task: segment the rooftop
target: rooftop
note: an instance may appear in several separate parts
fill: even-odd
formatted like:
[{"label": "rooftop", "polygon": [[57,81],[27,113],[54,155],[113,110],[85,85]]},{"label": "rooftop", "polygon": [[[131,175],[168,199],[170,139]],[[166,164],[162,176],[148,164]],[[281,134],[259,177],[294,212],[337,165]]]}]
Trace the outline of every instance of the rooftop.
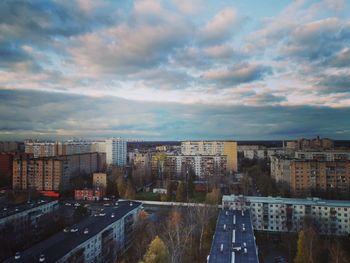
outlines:
[{"label": "rooftop", "polygon": [[44,205],[53,202],[51,203],[55,203],[59,202],[57,200],[53,201],[49,200],[38,200],[40,201],[31,202],[24,204],[16,206],[8,207],[0,207],[0,219],[5,218],[12,215],[23,212],[30,209],[37,207],[40,207]]},{"label": "rooftop", "polygon": [[[56,262],[82,243],[101,232],[107,227],[121,218],[134,209],[142,205],[142,202],[126,201],[119,201],[117,206],[104,208],[103,212],[105,216],[90,216],[79,223],[70,227],[70,229],[78,229],[78,231],[73,233],[71,232],[60,232],[37,244],[25,251],[20,253],[21,255],[21,260],[16,260],[12,257],[4,262],[38,262],[41,253],[45,255],[45,262]],[[83,233],[85,228],[89,229],[87,234]],[[112,212],[115,217],[112,217]]]},{"label": "rooftop", "polygon": [[251,224],[250,211],[248,210],[242,213],[241,211],[235,210],[228,210],[224,209],[220,211],[209,257],[209,263],[226,263],[230,262],[241,263],[259,263],[253,229]]},{"label": "rooftop", "polygon": [[[340,207],[350,207],[350,201],[344,200],[326,200],[315,197],[313,198],[289,198],[275,197],[267,196],[269,197],[257,196],[245,196],[244,198],[248,201],[252,202],[269,203],[274,203],[298,205],[310,205]],[[224,195],[222,199],[223,203],[225,201],[233,201],[231,200],[242,198],[242,196],[232,195]]]}]

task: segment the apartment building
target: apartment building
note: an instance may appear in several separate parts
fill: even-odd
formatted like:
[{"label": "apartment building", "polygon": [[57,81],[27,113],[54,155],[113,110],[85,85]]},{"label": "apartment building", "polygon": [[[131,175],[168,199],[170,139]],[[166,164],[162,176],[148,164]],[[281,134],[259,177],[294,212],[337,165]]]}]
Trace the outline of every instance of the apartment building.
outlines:
[{"label": "apartment building", "polygon": [[63,155],[67,155],[87,153],[94,152],[106,152],[105,145],[105,141],[95,141],[75,140],[59,142],[55,142],[49,141],[45,142],[28,140],[25,143],[25,152],[32,154],[36,157],[49,157]]},{"label": "apartment building", "polygon": [[35,189],[39,191],[57,191],[70,189],[70,180],[75,176],[81,173],[91,174],[95,172],[99,172],[102,168],[104,166],[106,157],[104,153],[86,153],[82,154],[67,155],[54,157],[46,157],[34,158],[21,156],[17,156],[13,161],[13,173],[12,184],[14,189],[19,189],[23,190],[30,189]]},{"label": "apartment building", "polygon": [[11,141],[0,141],[0,152],[16,152],[18,151],[20,147],[20,143]]},{"label": "apartment building", "polygon": [[107,188],[107,174],[105,173],[93,173],[93,186],[94,188],[105,189]]},{"label": "apartment building", "polygon": [[79,223],[66,230],[56,234],[44,241],[37,244],[25,251],[16,254],[17,259],[15,259],[15,255],[4,262],[21,262],[25,263],[38,262],[56,262],[60,263],[77,262],[92,263],[99,262],[107,263],[118,262],[118,257],[126,251],[132,243],[134,226],[138,215],[142,208],[142,203],[138,202],[122,201],[118,201],[114,207],[106,207],[103,212],[94,215],[85,219]]},{"label": "apartment building", "polygon": [[106,160],[108,165],[112,165],[125,166],[127,163],[127,142],[125,139],[119,138],[113,138],[106,140]]},{"label": "apartment building", "polygon": [[291,191],[296,194],[308,194],[312,189],[326,191],[334,189],[342,193],[350,192],[350,160],[340,161],[330,161],[308,160],[301,160],[292,160],[290,163],[290,183]]},{"label": "apartment building", "polygon": [[297,232],[302,230],[306,219],[314,224],[320,234],[328,235],[345,236],[350,234],[350,201],[330,200],[324,200],[317,198],[298,199],[294,198],[266,197],[248,196],[223,195],[222,204],[225,209],[250,209],[252,216],[252,222],[255,230],[277,232]]},{"label": "apartment building", "polygon": [[237,172],[238,165],[237,162],[237,142],[231,141],[185,141],[181,143],[181,154],[184,155],[226,155],[227,161],[227,168],[228,172]]},{"label": "apartment building", "polygon": [[155,156],[152,160],[152,171],[153,175],[157,176],[157,174],[161,173],[165,174],[174,179],[179,178],[186,175],[190,170],[194,171],[196,177],[201,178],[206,178],[214,176],[222,176],[227,174],[227,155],[166,155],[164,154],[163,158],[159,158],[159,156]]},{"label": "apartment building", "polygon": [[329,149],[333,149],[334,147],[334,141],[328,138],[320,138],[318,135],[316,138],[312,139],[301,138],[301,139],[290,141],[288,141],[286,145],[288,149],[298,150],[315,149],[324,150]]},{"label": "apartment building", "polygon": [[[11,235],[15,235],[15,240],[19,240],[22,236],[27,230],[36,226],[39,220],[42,215],[52,213],[57,210],[58,206],[58,201],[46,201],[40,200],[40,201],[28,203],[26,204],[13,207],[4,207],[0,208],[0,235],[5,235],[4,238],[8,234],[8,230],[11,229]],[[13,238],[13,236],[10,237]]]},{"label": "apartment building", "polygon": [[278,182],[285,182],[289,184],[291,179],[290,170],[291,159],[289,156],[283,155],[273,155],[270,157],[270,161],[271,177],[273,178]]}]

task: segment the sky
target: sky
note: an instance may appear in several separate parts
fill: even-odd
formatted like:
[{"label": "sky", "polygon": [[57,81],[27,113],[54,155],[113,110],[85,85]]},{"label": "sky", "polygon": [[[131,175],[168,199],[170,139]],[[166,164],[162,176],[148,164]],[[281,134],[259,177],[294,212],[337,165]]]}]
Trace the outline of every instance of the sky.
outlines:
[{"label": "sky", "polygon": [[43,139],[97,138],[118,137],[153,140],[218,139],[247,140],[274,140],[321,136],[337,139],[350,139],[350,0],[297,0],[293,1],[281,0],[220,1],[202,0],[146,0],[132,1],[58,0],[52,1],[42,0],[32,1],[2,0],[0,4],[0,140],[6,140],[30,138]]}]

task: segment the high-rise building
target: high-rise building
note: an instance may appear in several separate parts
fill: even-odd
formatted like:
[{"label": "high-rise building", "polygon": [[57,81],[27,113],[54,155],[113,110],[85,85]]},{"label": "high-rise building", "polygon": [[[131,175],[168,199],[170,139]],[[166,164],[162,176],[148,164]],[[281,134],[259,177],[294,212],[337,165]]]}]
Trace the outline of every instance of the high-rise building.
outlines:
[{"label": "high-rise building", "polygon": [[127,141],[121,138],[112,138],[110,139],[106,140],[106,161],[108,165],[112,165],[125,166],[127,163]]},{"label": "high-rise building", "polygon": [[101,170],[105,163],[105,153],[83,153],[85,154],[66,155],[54,157],[47,157],[33,158],[21,155],[13,159],[13,176],[12,180],[14,189],[19,189],[23,190],[30,189],[35,189],[39,191],[56,191],[70,189],[71,185],[70,184],[72,178],[82,173],[92,174]]},{"label": "high-rise building", "polygon": [[227,170],[230,172],[236,172],[238,167],[237,162],[237,142],[231,141],[185,141],[181,143],[181,153],[184,155],[227,155]]}]

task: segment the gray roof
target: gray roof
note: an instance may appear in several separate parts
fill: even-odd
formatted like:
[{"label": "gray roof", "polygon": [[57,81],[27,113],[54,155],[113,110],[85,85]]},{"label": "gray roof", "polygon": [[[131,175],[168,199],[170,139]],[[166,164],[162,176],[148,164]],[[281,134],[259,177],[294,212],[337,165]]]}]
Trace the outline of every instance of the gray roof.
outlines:
[{"label": "gray roof", "polygon": [[[21,260],[16,260],[12,257],[4,262],[37,262],[41,254],[45,254],[45,262],[55,262],[65,256],[72,250],[87,240],[96,235],[113,223],[117,221],[131,211],[142,205],[142,202],[126,201],[119,201],[117,206],[104,208],[105,216],[90,216],[79,223],[70,228],[78,228],[78,232],[74,233],[68,232],[66,233],[62,231],[39,243],[21,253]],[[83,234],[84,228],[88,228],[89,232],[88,234]],[[113,212],[115,217],[110,217]]]},{"label": "gray roof", "polygon": [[[256,248],[255,239],[250,216],[250,211],[246,210],[242,216],[242,211],[234,210],[226,210],[224,209],[220,211],[210,253],[209,258],[209,263],[228,263],[232,262],[239,263],[258,263],[257,249]],[[243,231],[243,223],[245,228]],[[223,246],[222,252],[221,250],[221,246]],[[244,252],[244,248],[246,248],[246,252]]]},{"label": "gray roof", "polygon": [[8,207],[1,207],[0,210],[0,219],[5,218],[12,215],[16,214],[35,208],[39,208],[49,203],[55,204],[59,202],[57,200],[53,201],[47,200],[41,200],[33,202],[32,202],[16,206]]}]

